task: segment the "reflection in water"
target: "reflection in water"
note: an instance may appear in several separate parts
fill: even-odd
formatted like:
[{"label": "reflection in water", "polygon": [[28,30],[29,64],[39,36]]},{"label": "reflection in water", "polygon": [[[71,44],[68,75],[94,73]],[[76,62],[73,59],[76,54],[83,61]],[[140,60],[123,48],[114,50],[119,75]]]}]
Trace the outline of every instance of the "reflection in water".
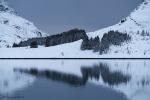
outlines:
[{"label": "reflection in water", "polygon": [[48,79],[52,79],[50,80],[62,82],[75,86],[78,86],[85,85],[85,84],[87,81],[87,79],[80,77],[76,75],[64,73],[60,72],[47,70],[41,71],[37,69],[32,69],[28,70],[24,69],[18,69],[20,70],[16,69],[15,70],[15,71],[19,71],[19,72],[28,74],[38,77],[46,77]]},{"label": "reflection in water", "polygon": [[[0,94],[9,94],[17,90],[27,87],[31,84],[32,84],[35,78],[28,75],[18,73],[14,73],[13,69],[11,68],[1,67],[0,65]],[[5,96],[0,96],[0,98],[4,97]]]},{"label": "reflection in water", "polygon": [[[115,90],[116,92],[120,92],[127,96],[128,99],[133,100],[149,100],[150,96],[150,61],[148,60],[94,60],[88,60],[90,61],[82,60],[63,60],[65,61],[56,60],[38,61],[35,60],[31,61],[0,61],[0,94],[9,94],[17,92],[18,90],[21,91],[25,90],[25,88],[30,89],[32,84],[32,88],[36,82],[34,81],[40,78],[45,78],[51,81],[54,81],[59,84],[65,83],[76,88],[80,88],[81,91],[83,86],[87,88],[88,84],[90,83],[96,86],[101,87],[103,86],[108,88],[111,90]],[[96,93],[97,92],[99,91],[97,87],[97,89],[93,88],[85,92],[92,91],[92,89],[94,89]],[[63,88],[63,92],[66,92],[66,88],[67,87]],[[115,95],[109,98],[114,98],[118,96]],[[97,97],[98,100],[101,97]],[[93,94],[88,94],[89,96]],[[3,66],[7,66],[8,67],[3,67]],[[86,99],[90,99],[88,98],[83,98]],[[121,100],[121,98],[118,99]],[[30,90],[33,91],[35,90]]]},{"label": "reflection in water", "polygon": [[110,71],[108,66],[107,64],[99,63],[101,64],[94,65],[90,67],[85,66],[80,68],[82,75],[82,77],[80,77],[76,75],[64,73],[56,71],[46,70],[40,70],[33,68],[35,69],[30,68],[32,69],[14,69],[16,70],[13,70],[18,72],[18,71],[22,73],[25,73],[36,76],[37,77],[45,77],[52,80],[57,81],[59,81],[70,84],[71,85],[78,86],[85,85],[88,81],[88,79],[94,79],[99,80],[100,76],[101,76],[104,82],[110,85],[117,85],[122,83],[126,83],[130,80],[130,76],[128,75],[124,75],[120,72],[115,71],[113,72]]},{"label": "reflection in water", "polygon": [[93,79],[94,77],[97,81],[98,80],[100,79],[100,75],[101,77],[105,84],[106,83],[110,85],[117,85],[123,83],[127,83],[130,79],[131,77],[129,75],[125,75],[122,73],[118,71],[110,71],[110,70],[107,64],[99,63],[101,64],[95,65],[94,65],[91,67],[90,68],[86,67],[82,67],[81,70],[84,77],[87,77],[87,79],[89,78]]}]

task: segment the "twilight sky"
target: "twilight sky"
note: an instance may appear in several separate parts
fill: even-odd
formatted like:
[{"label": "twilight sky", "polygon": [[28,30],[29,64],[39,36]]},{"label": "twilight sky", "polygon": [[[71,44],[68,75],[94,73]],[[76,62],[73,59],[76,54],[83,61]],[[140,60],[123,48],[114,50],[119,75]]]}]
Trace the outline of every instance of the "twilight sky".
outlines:
[{"label": "twilight sky", "polygon": [[138,5],[139,5],[142,0],[6,0],[12,8],[14,8],[18,13],[18,14],[27,19],[31,21],[41,30],[50,34],[53,34],[65,31],[74,28],[82,28],[86,30],[87,31],[92,31],[105,27],[115,24],[125,17]]}]

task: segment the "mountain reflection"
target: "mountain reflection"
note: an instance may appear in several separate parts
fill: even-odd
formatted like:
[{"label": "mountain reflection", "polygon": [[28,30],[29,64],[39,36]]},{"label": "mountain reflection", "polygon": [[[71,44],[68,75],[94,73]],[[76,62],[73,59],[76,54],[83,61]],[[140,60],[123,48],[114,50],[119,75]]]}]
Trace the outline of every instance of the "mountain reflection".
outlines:
[{"label": "mountain reflection", "polygon": [[118,85],[123,83],[127,83],[129,80],[130,82],[131,76],[120,73],[122,72],[116,71],[110,71],[110,70],[107,64],[99,63],[101,64],[97,64],[92,66],[81,66],[80,70],[82,75],[83,76],[80,76],[72,74],[64,73],[56,71],[50,70],[39,70],[35,68],[27,69],[14,69],[15,72],[25,73],[28,74],[38,77],[43,77],[48,79],[51,80],[59,82],[62,82],[68,84],[72,86],[83,86],[87,84],[85,83],[87,83],[89,79],[94,79],[98,81],[102,76],[103,81],[109,85]]},{"label": "mountain reflection", "polygon": [[[77,90],[79,89],[79,91],[85,89],[90,85],[96,86],[96,89],[99,91],[98,87],[105,87],[109,89],[110,90],[114,90],[114,91],[123,93],[129,100],[143,100],[141,97],[144,97],[144,100],[145,100],[149,100],[150,96],[150,61],[148,60],[37,60],[9,60],[11,61],[4,60],[0,60],[0,96],[3,95],[5,96],[2,96],[7,98],[7,94],[12,94],[17,92],[19,89],[19,91],[30,90],[30,88],[32,92],[37,88],[31,89],[31,88],[35,86],[39,81],[40,84],[42,79],[43,85],[46,81],[47,85],[47,87],[51,86],[52,89],[54,84],[55,85],[58,84],[59,86],[63,86],[64,91],[69,88]],[[55,86],[53,87],[57,89],[57,86]],[[96,90],[92,88],[94,90],[91,92],[96,91]],[[79,87],[77,88],[71,88],[73,87]],[[52,94],[55,89],[52,91],[51,89]],[[12,95],[8,95],[10,98],[11,96]],[[88,92],[92,90],[87,91]]]},{"label": "mountain reflection", "polygon": [[131,77],[132,76],[126,75],[118,71],[110,71],[110,70],[107,64],[106,64],[101,63],[97,65],[93,65],[93,67],[88,67],[90,68],[86,67],[82,67],[81,69],[83,77],[84,75],[83,79],[84,78],[90,79],[89,78],[93,79],[93,78],[97,80],[99,80],[100,76],[101,76],[105,84],[106,83],[109,85],[118,85],[122,83],[128,83],[126,82],[130,81]]}]

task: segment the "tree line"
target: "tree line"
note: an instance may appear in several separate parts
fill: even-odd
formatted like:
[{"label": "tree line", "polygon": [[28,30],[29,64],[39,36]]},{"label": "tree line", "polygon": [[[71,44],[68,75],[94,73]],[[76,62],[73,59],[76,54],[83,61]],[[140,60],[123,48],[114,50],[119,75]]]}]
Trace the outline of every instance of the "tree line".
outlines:
[{"label": "tree line", "polygon": [[85,30],[79,29],[73,29],[68,31],[67,31],[60,34],[50,36],[37,38],[33,38],[29,39],[26,41],[22,41],[18,44],[14,43],[13,46],[14,47],[23,47],[30,46],[32,48],[37,48],[39,44],[40,45],[47,47],[54,46],[66,43],[68,43],[80,40],[81,39],[88,38],[88,36],[86,34]]},{"label": "tree line", "polygon": [[81,50],[93,50],[95,52],[99,52],[100,54],[107,53],[109,49],[110,46],[113,45],[120,45],[124,42],[131,40],[131,38],[127,33],[123,33],[116,31],[109,31],[109,32],[104,34],[101,40],[100,41],[99,37],[91,38],[92,39],[87,39],[83,40],[82,44],[81,45]]}]

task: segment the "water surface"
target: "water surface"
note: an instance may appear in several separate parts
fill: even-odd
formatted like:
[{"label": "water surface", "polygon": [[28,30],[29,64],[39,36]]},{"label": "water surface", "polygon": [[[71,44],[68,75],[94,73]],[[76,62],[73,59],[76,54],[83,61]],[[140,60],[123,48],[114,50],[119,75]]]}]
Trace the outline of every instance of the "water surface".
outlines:
[{"label": "water surface", "polygon": [[49,99],[56,100],[149,100],[150,96],[150,84],[149,86],[150,80],[150,60],[0,60],[0,100],[14,100],[12,99],[19,100],[51,100]]}]

